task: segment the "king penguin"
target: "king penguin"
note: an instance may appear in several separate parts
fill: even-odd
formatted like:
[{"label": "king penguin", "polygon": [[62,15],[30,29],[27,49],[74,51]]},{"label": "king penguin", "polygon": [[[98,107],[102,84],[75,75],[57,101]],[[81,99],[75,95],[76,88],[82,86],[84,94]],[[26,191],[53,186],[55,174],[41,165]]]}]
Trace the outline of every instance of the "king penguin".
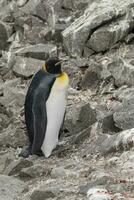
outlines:
[{"label": "king penguin", "polygon": [[53,150],[57,146],[59,135],[60,129],[62,125],[65,113],[66,106],[67,100],[67,92],[69,83],[69,79],[67,74],[61,70],[61,61],[57,58],[51,58],[46,61],[44,66],[35,74],[28,89],[26,96],[24,109],[25,111],[25,118],[26,126],[28,134],[29,142],[29,146],[25,149],[22,150],[19,156],[28,157],[33,154],[39,155],[43,155],[47,158],[50,156]]}]

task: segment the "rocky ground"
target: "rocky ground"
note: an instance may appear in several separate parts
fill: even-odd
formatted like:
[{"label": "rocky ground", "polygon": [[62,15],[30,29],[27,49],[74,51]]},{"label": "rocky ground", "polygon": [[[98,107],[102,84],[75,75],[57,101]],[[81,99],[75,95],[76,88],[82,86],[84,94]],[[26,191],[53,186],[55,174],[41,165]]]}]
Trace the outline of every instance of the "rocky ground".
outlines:
[{"label": "rocky ground", "polygon": [[[0,109],[0,200],[64,200],[130,200],[134,199],[134,0],[64,0],[0,0]],[[23,159],[18,157],[21,148],[27,145],[26,129],[24,118],[24,101],[27,89],[33,75],[42,65],[49,56],[58,56],[65,60],[62,67],[68,74],[70,78],[70,86],[68,92],[68,102],[64,128],[59,145],[55,150],[50,158],[46,159],[42,157],[32,156],[27,159]]]}]

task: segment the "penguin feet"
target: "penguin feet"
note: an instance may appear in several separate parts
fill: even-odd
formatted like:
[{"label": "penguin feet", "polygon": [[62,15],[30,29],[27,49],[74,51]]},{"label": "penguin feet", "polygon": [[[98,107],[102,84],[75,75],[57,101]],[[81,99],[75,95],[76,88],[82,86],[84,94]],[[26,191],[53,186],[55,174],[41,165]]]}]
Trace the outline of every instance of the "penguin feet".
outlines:
[{"label": "penguin feet", "polygon": [[22,149],[21,154],[20,152],[19,157],[22,157],[27,158],[32,154],[31,151],[31,147],[27,146],[29,147],[27,147],[24,149]]},{"label": "penguin feet", "polygon": [[44,155],[40,149],[39,151],[34,154],[38,155],[40,157],[44,156]]}]

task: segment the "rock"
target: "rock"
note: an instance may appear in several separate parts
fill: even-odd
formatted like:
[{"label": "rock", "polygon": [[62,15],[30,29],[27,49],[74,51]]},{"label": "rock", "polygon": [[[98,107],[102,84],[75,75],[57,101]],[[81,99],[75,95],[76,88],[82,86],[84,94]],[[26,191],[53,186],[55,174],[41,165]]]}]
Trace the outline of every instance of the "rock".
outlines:
[{"label": "rock", "polygon": [[69,107],[68,108],[66,113],[64,127],[71,135],[75,134],[75,135],[92,125],[92,124],[96,122],[96,115],[95,110],[93,110],[87,102],[87,104],[80,102],[82,103],[76,104],[78,105],[73,105]]},{"label": "rock", "polygon": [[[120,172],[121,170],[121,179],[130,180],[130,182],[127,183],[129,183],[128,186],[130,188],[130,192],[132,188],[131,187],[132,183],[131,181],[132,181],[134,177],[133,170],[133,163],[134,159],[133,150],[128,150],[130,151],[126,151],[121,154],[118,158],[118,161],[117,159],[115,163],[116,169],[117,167]],[[117,192],[120,192],[118,189]],[[124,189],[127,190],[127,189],[128,188]]]},{"label": "rock", "polygon": [[9,125],[10,119],[8,114],[6,112],[5,114],[0,111],[0,131],[1,131]]},{"label": "rock", "polygon": [[33,165],[33,163],[29,160],[21,158],[17,160],[15,160],[9,164],[7,168],[5,169],[4,174],[9,175],[9,176],[14,175],[20,173],[20,172],[22,169]]},{"label": "rock", "polygon": [[14,20],[13,15],[14,7],[14,3],[13,2],[5,1],[4,2],[0,2],[0,17],[1,21],[6,22],[13,22]]},{"label": "rock", "polygon": [[134,33],[130,33],[129,35],[125,37],[125,40],[126,44],[130,44],[134,39]]},{"label": "rock", "polygon": [[51,171],[51,167],[49,166],[45,166],[38,164],[33,166],[32,166],[24,168],[25,169],[22,169],[20,173],[19,172],[21,178],[25,179],[32,178],[37,178],[42,176],[45,177],[43,176],[47,176],[49,175]]},{"label": "rock", "polygon": [[106,189],[101,187],[100,188],[95,187],[90,189],[89,189],[87,193],[88,200],[98,200],[96,199],[105,200],[109,200],[113,199],[118,200],[127,200],[122,194],[116,193],[118,194],[113,194]]},{"label": "rock", "polygon": [[134,129],[129,129],[124,131],[123,131],[115,135],[110,136],[106,136],[108,137],[106,138],[101,146],[101,151],[104,153],[109,153],[113,152],[120,151],[128,150],[132,148],[134,144]]},{"label": "rock", "polygon": [[69,81],[69,83],[72,88],[77,89],[78,87],[79,81],[80,83],[80,77],[81,79],[79,72],[79,70],[76,64],[76,62],[74,65],[74,60],[68,59],[63,65],[62,67],[64,71],[68,74],[69,78],[70,83]]},{"label": "rock", "polygon": [[74,4],[74,0],[63,0],[63,2],[62,7],[66,9],[73,10],[75,5]]},{"label": "rock", "polygon": [[41,200],[53,198],[55,197],[55,194],[50,190],[45,190],[47,191],[43,190],[44,191],[40,190],[35,190],[32,194],[30,198],[32,200],[38,200],[36,199]]},{"label": "rock", "polygon": [[108,187],[109,185],[114,183],[115,181],[114,182],[114,177],[113,177],[108,173],[104,172],[104,171],[100,166],[100,169],[96,170],[95,169],[90,173],[88,178],[90,179],[90,182],[85,185],[81,185],[79,188],[79,192],[82,194],[84,194],[88,193],[89,188],[91,188],[91,189],[96,187],[97,185],[99,190],[100,187],[100,189],[105,187],[106,186]]},{"label": "rock", "polygon": [[119,132],[119,130],[115,125],[115,123],[113,119],[113,112],[108,110],[107,110],[106,106],[101,105],[96,107],[97,118],[99,129],[99,131],[100,129],[102,133],[112,133],[112,134],[116,132]]},{"label": "rock", "polygon": [[[17,14],[22,13],[24,14],[22,15],[26,14],[24,15],[34,15],[38,17],[44,21],[46,20],[46,15],[45,8],[41,0],[37,1],[38,0],[29,0],[25,5],[18,10],[19,13]],[[18,2],[19,4],[21,3],[19,2]]]},{"label": "rock", "polygon": [[17,0],[17,5],[20,7],[24,6],[27,2],[29,0]]},{"label": "rock", "polygon": [[88,88],[92,90],[96,89],[101,80],[101,74],[100,76],[101,70],[100,66],[96,63],[92,63],[94,64],[90,64],[89,68],[87,69],[82,79],[81,84],[82,89],[88,89]]},{"label": "rock", "polygon": [[134,96],[130,96],[130,95],[129,93],[129,98],[125,100],[124,101],[122,105],[117,109],[113,116],[113,118],[115,122],[116,126],[123,130],[125,130],[129,129],[134,128],[134,123],[133,125],[134,117]]},{"label": "rock", "polygon": [[85,46],[83,52],[83,57],[87,57],[87,58],[94,54],[95,52],[87,46]]},{"label": "rock", "polygon": [[103,200],[111,200],[113,198],[112,195],[108,192],[109,191],[104,188],[92,188],[88,190],[87,194],[88,200],[96,200],[98,199]]},{"label": "rock", "polygon": [[114,77],[115,81],[115,85],[119,86],[126,85],[130,86],[134,86],[134,81],[133,77],[134,71],[134,67],[132,62],[129,61],[131,60],[123,59],[122,57],[118,58],[119,57],[115,58],[115,56],[112,61],[109,63],[107,67],[113,77]]},{"label": "rock", "polygon": [[67,175],[67,171],[66,173],[67,170],[63,168],[65,167],[55,167],[57,168],[53,168],[51,172],[51,177],[54,178],[60,178],[68,176]]},{"label": "rock", "polygon": [[20,25],[24,27],[24,32],[22,29],[21,34],[24,34],[19,38],[23,41],[27,41],[27,43],[34,45],[42,43],[43,44],[47,42],[45,41],[50,41],[52,38],[51,27],[50,27],[43,22],[43,21],[39,19],[35,16],[30,16],[30,20],[28,16],[27,20],[25,20],[25,19],[21,21],[20,19],[16,20],[16,30],[19,31],[19,27]]},{"label": "rock", "polygon": [[18,76],[26,78],[29,78],[30,77],[38,71],[44,63],[44,61],[38,60],[36,59],[23,57],[17,56],[16,58],[16,62],[13,68],[13,72]]},{"label": "rock", "polygon": [[57,55],[57,47],[55,45],[51,44],[36,44],[38,45],[33,45],[24,47],[16,51],[15,54],[19,56],[31,57],[37,59],[41,60],[45,60],[49,58],[50,57],[56,57]]},{"label": "rock", "polygon": [[62,39],[62,34],[61,33],[64,29],[65,31],[65,29],[67,26],[67,24],[61,23],[56,23],[55,26],[55,31],[53,35],[52,34],[52,39],[56,42],[61,43],[63,38]]},{"label": "rock", "polygon": [[5,169],[6,169],[9,164],[15,159],[15,155],[14,152],[10,151],[12,152],[8,152],[1,155],[0,168],[0,174],[3,174]]},{"label": "rock", "polygon": [[25,135],[23,130],[21,128],[17,127],[16,128],[14,124],[9,124],[9,126],[1,132],[0,137],[0,149],[3,148],[7,147],[11,147],[15,148],[22,147],[26,145],[27,145],[27,139]]},{"label": "rock", "polygon": [[2,93],[3,95],[4,91],[5,90],[9,87],[15,87],[16,85],[20,85],[21,83],[21,79],[20,78],[16,78],[12,80],[6,80],[5,82],[1,83],[0,88],[0,93]]},{"label": "rock", "polygon": [[[132,4],[132,0],[127,1],[121,0],[122,1],[118,2],[115,0],[111,2],[111,0],[107,1],[102,0],[100,4],[95,3],[89,4],[88,8],[87,9],[82,16],[81,16],[77,19],[66,29],[62,32],[63,38],[64,47],[68,54],[72,56],[81,56],[83,51],[83,49],[88,39],[97,28],[97,27],[101,27],[102,25],[112,21],[113,19],[117,18],[126,14],[126,10],[129,13],[131,9]],[[109,9],[109,5],[110,3],[110,7]]]},{"label": "rock", "polygon": [[101,28],[97,29],[91,36],[86,45],[94,51],[97,52],[105,51],[109,49],[111,47],[116,43],[121,40],[130,32],[133,27],[132,21],[133,19],[133,15],[131,11],[132,17],[130,14],[128,18],[126,16],[121,20],[117,20],[109,25],[106,25]]},{"label": "rock", "polygon": [[0,22],[0,50],[5,50],[7,48],[9,44],[7,42],[8,39],[12,33],[13,29],[11,28],[13,27],[1,21]]},{"label": "rock", "polygon": [[[17,87],[10,87],[7,83],[7,87],[6,85],[3,91],[3,95],[0,99],[0,103],[3,105],[7,106],[8,108],[11,107],[10,111],[11,109],[12,111],[16,108],[19,108],[24,105],[25,94],[25,90]],[[17,109],[16,110],[17,112]]]},{"label": "rock", "polygon": [[26,188],[26,184],[23,182],[12,177],[11,177],[4,175],[0,175],[0,196],[1,200],[3,199],[6,200],[12,200],[17,199]]},{"label": "rock", "polygon": [[46,0],[44,3],[46,14],[46,18],[48,23],[51,28],[52,32],[52,35],[55,31],[55,27],[56,23],[58,20],[61,7],[62,3],[62,1],[60,0]]},{"label": "rock", "polygon": [[91,127],[89,127],[83,130],[71,139],[71,144],[74,145],[74,144],[78,146],[79,145],[83,143],[84,141],[85,140],[90,137]]}]

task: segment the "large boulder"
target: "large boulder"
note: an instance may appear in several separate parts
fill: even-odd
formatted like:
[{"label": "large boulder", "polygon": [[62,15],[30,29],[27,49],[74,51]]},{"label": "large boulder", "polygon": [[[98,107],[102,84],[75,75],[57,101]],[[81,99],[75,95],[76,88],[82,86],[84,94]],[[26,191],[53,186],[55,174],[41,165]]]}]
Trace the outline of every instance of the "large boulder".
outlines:
[{"label": "large boulder", "polygon": [[124,101],[121,105],[116,111],[113,116],[113,118],[115,122],[116,126],[123,130],[125,130],[129,129],[134,128],[134,95],[130,97],[129,98],[129,99],[124,100]]},{"label": "large boulder", "polygon": [[115,81],[115,85],[119,86],[126,85],[130,86],[134,86],[134,77],[133,79],[134,73],[134,61],[133,59],[129,60],[131,59],[125,59],[122,57],[114,57],[109,63],[107,67],[107,68],[113,77],[114,77]]},{"label": "large boulder", "polygon": [[74,56],[78,56],[82,55],[83,49],[86,43],[93,33],[98,28],[107,23],[110,22],[115,19],[126,14],[126,12],[130,12],[131,7],[133,7],[133,5],[134,1],[130,0],[122,0],[118,2],[115,0],[111,1],[111,0],[106,1],[102,0],[100,4],[95,2],[91,4],[90,3],[87,9],[84,14],[77,19],[66,29],[62,32],[63,38],[64,46],[66,50],[69,54]]},{"label": "large boulder", "polygon": [[96,115],[95,110],[90,107],[90,104],[87,103],[87,104],[80,102],[82,103],[80,103],[76,105],[72,105],[69,107],[68,108],[66,113],[64,127],[71,135],[73,134],[77,134],[79,133],[90,126],[94,123],[96,122]]},{"label": "large boulder", "polygon": [[126,130],[125,130],[115,135],[110,136],[109,134],[107,137],[106,137],[101,145],[101,150],[104,154],[111,153],[118,151],[131,150],[129,149],[133,148],[134,144],[134,128]]},{"label": "large boulder", "polygon": [[55,45],[51,44],[38,44],[36,45],[32,45],[24,47],[16,51],[15,54],[19,56],[31,57],[37,59],[45,60],[49,57],[53,57],[57,56],[57,47]]},{"label": "large boulder", "polygon": [[87,46],[91,49],[95,51],[95,52],[99,52],[108,50],[111,47],[116,43],[121,40],[132,30],[134,25],[133,24],[133,13],[131,12],[128,18],[126,16],[122,19],[117,20],[109,25],[106,25],[96,30],[91,36],[86,45]]},{"label": "large boulder", "polygon": [[16,62],[13,68],[13,71],[17,76],[27,78],[31,77],[36,72],[39,70],[44,63],[44,61],[31,58],[21,57],[22,56],[17,56],[16,58]]}]

